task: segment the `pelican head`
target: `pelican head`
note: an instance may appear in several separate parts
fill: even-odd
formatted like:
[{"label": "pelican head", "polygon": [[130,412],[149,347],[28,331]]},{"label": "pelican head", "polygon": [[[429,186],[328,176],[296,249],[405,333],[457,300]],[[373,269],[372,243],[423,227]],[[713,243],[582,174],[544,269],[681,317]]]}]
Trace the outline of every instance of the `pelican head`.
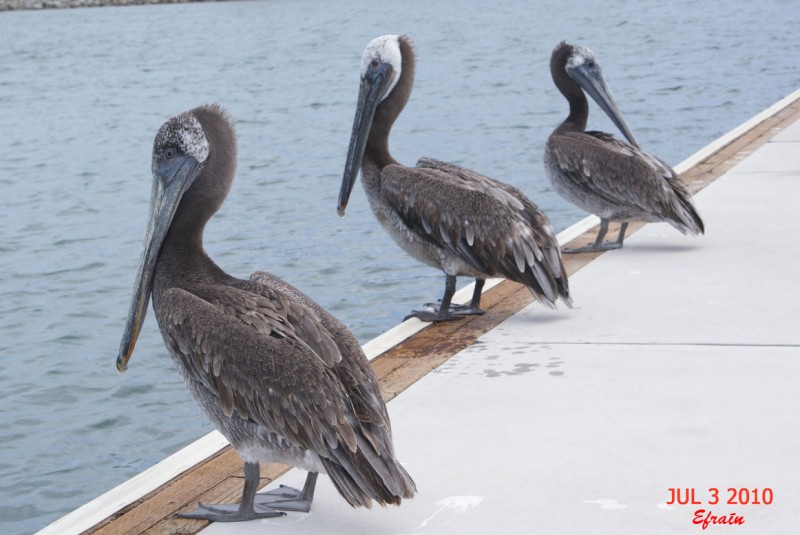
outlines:
[{"label": "pelican head", "polygon": [[361,81],[356,112],[337,209],[340,216],[344,215],[349,198],[360,168],[366,145],[378,105],[388,97],[399,81],[402,71],[401,41],[405,36],[385,35],[372,40],[364,51],[361,63]]},{"label": "pelican head", "polygon": [[601,108],[631,144],[638,147],[636,140],[621,114],[604,79],[602,69],[594,51],[585,46],[568,44],[562,41],[555,49],[553,55],[554,61],[562,50],[568,52],[564,68],[569,77],[573,79]]},{"label": "pelican head", "polygon": [[118,370],[122,372],[126,370],[144,319],[151,294],[154,274],[160,250],[182,198],[200,174],[209,155],[209,143],[202,126],[195,113],[198,110],[190,110],[170,119],[158,131],[154,144],[152,166],[153,181],[148,219],[131,302],[116,364]]}]

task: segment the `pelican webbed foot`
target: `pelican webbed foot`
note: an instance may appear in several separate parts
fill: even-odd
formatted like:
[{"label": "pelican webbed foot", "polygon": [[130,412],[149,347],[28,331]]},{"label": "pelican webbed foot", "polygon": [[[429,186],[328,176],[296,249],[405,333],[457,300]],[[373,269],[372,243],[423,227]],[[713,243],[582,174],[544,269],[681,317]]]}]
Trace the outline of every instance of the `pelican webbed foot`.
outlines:
[{"label": "pelican webbed foot", "polygon": [[595,243],[583,247],[573,248],[566,248],[562,250],[562,253],[571,254],[598,252],[614,250],[622,248],[622,243],[615,241],[611,242],[605,242],[599,245]]},{"label": "pelican webbed foot", "polygon": [[[485,313],[483,309],[473,306],[472,303],[466,304],[454,304],[450,303],[448,314],[453,315],[463,316],[472,315],[481,315]],[[426,310],[430,309],[436,313],[440,312],[441,304],[441,300],[436,303],[427,303],[424,305]]]},{"label": "pelican webbed foot", "polygon": [[450,321],[462,319],[468,315],[481,315],[486,312],[480,308],[480,302],[483,288],[485,283],[485,279],[476,278],[475,286],[472,298],[470,304],[452,304],[451,300],[455,290],[456,276],[447,275],[445,292],[442,299],[435,303],[426,303],[424,310],[419,311],[415,310],[405,317],[404,321],[412,317],[416,317],[422,321],[433,322],[437,322]]},{"label": "pelican webbed foot", "polygon": [[293,488],[281,485],[278,489],[258,494],[256,492],[260,479],[259,463],[245,462],[244,467],[245,478],[241,504],[207,504],[199,503],[197,509],[188,513],[180,513],[175,515],[180,518],[209,520],[215,522],[234,522],[265,518],[272,518],[285,515],[285,511],[309,512],[312,503],[318,474],[312,472],[308,473],[303,489],[299,491]]},{"label": "pelican webbed foot", "polygon": [[628,222],[623,222],[620,227],[620,231],[616,240],[604,242],[604,238],[608,230],[609,220],[601,219],[600,228],[596,239],[594,243],[583,247],[573,248],[565,248],[562,252],[566,254],[574,254],[588,252],[599,252],[620,249],[623,247],[623,243]]},{"label": "pelican webbed foot", "polygon": [[208,504],[198,503],[198,507],[194,510],[188,513],[179,513],[175,516],[179,518],[208,520],[214,522],[237,522],[265,518],[272,518],[284,516],[286,513],[265,507],[262,507],[256,503],[251,503],[245,507],[243,504]]},{"label": "pelican webbed foot", "polygon": [[255,495],[254,503],[256,507],[269,508],[280,511],[309,513],[313,499],[318,473],[309,472],[306,479],[303,489],[299,490],[289,486],[281,485],[276,489],[261,493]]},{"label": "pelican webbed foot", "polygon": [[451,304],[449,309],[449,313],[453,315],[465,316],[468,315],[482,315],[486,312],[482,309],[471,304],[455,305]]},{"label": "pelican webbed foot", "polygon": [[436,305],[436,310],[414,310],[404,318],[404,321],[413,318],[417,318],[425,322],[432,322],[436,323],[441,322],[459,320],[464,319],[465,315],[450,314],[449,309],[443,309],[437,306]]}]

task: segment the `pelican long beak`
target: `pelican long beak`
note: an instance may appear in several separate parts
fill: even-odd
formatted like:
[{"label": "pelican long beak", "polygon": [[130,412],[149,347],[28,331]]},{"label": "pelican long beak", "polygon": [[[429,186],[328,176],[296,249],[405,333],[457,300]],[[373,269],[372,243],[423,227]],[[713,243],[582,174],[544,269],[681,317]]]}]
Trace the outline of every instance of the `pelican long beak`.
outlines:
[{"label": "pelican long beak", "polygon": [[144,237],[142,250],[133,289],[133,294],[116,364],[118,370],[123,373],[127,368],[127,364],[132,354],[147,311],[148,303],[151,295],[154,273],[161,247],[182,198],[184,194],[199,173],[201,166],[193,157],[182,155],[166,162],[155,170],[150,203],[149,217]]},{"label": "pelican long beak", "polygon": [[617,127],[620,131],[631,144],[638,148],[639,146],[633,134],[626,123],[613,98],[604,79],[601,68],[595,63],[590,66],[585,65],[573,68],[566,68],[567,72],[601,108]]},{"label": "pelican long beak", "polygon": [[393,77],[393,68],[387,63],[380,63],[377,65],[369,68],[362,79],[360,87],[357,107],[338,202],[337,211],[340,216],[344,216],[346,207],[361,166],[362,160],[376,110],[382,100]]}]

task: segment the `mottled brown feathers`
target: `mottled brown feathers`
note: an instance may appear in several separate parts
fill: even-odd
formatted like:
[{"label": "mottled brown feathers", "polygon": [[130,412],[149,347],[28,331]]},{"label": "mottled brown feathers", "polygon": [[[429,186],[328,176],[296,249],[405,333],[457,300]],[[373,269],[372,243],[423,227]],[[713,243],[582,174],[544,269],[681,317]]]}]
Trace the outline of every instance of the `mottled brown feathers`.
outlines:
[{"label": "mottled brown feathers", "polygon": [[[352,505],[369,506],[372,499],[385,503],[398,503],[401,497],[411,497],[415,488],[411,479],[394,458],[388,417],[371,369],[351,357],[343,359],[337,350],[299,338],[307,333],[325,331],[323,336],[332,339],[312,310],[297,303],[290,303],[296,309],[290,314],[302,314],[304,318],[294,324],[275,320],[269,306],[262,303],[258,309],[249,309],[231,301],[234,297],[241,299],[241,290],[220,293],[206,292],[209,301],[179,289],[171,289],[160,299],[160,307],[176,310],[192,310],[192,314],[177,314],[164,324],[165,336],[174,341],[184,369],[191,379],[205,385],[218,398],[214,401],[228,418],[251,420],[298,447],[316,452],[329,473],[335,473],[343,495]],[[261,289],[256,295],[277,293],[255,282],[239,281]],[[209,325],[226,336],[209,335]],[[312,346],[331,355],[323,359]],[[259,297],[250,297],[247,301],[260,304]],[[393,487],[400,489],[397,494],[385,489]],[[350,472],[355,468],[361,469],[363,473]]]},{"label": "mottled brown feathers", "polygon": [[394,209],[403,222],[419,236],[469,264],[485,277],[503,277],[525,284],[537,298],[552,308],[559,297],[569,306],[570,302],[567,276],[562,264],[558,244],[547,216],[518,189],[462,167],[430,158],[422,158],[414,169],[398,165],[390,166],[382,171],[382,193],[386,203]]},{"label": "mottled brown feathers", "polygon": [[[693,203],[690,195],[674,170],[661,160],[639,149],[607,89],[594,53],[586,47],[560,42],[552,52],[550,66],[553,82],[569,103],[570,114],[553,132],[546,142],[544,160],[547,175],[555,190],[567,200],[607,221],[666,221],[683,233],[699,234],[704,232],[704,224]],[[594,92],[593,97],[631,143],[618,140],[608,133],[585,131],[588,118],[588,102],[583,89]],[[574,63],[573,71],[582,71],[576,80],[567,71],[567,66]]]},{"label": "mottled brown feathers", "polygon": [[[185,192],[162,245],[154,271],[152,295],[154,310],[164,339],[177,368],[202,410],[248,462],[286,462],[311,470],[327,469],[341,494],[350,504],[369,506],[374,499],[381,503],[396,503],[415,494],[414,482],[395,459],[388,416],[375,376],[357,341],[341,323],[294,287],[269,274],[257,273],[252,280],[238,280],[224,273],[203,251],[202,236],[205,224],[222,203],[232,183],[236,166],[236,136],[232,119],[219,105],[201,106],[182,115],[195,126],[199,122],[209,150],[192,185]],[[202,146],[194,152],[202,157]]]},{"label": "mottled brown feathers", "polygon": [[546,145],[546,165],[557,165],[557,169],[550,169],[551,180],[555,176],[570,191],[575,192],[570,200],[601,217],[616,220],[666,221],[683,233],[697,234],[704,232],[704,225],[692,202],[690,194],[675,171],[661,160],[608,134],[593,132],[553,132]]},{"label": "mottled brown feathers", "polygon": [[[461,167],[425,157],[414,168],[402,166],[389,154],[388,139],[392,125],[408,101],[413,86],[415,55],[409,39],[401,35],[397,40],[401,61],[400,78],[389,94],[378,104],[372,119],[361,165],[364,186],[376,217],[397,243],[417,260],[441,269],[448,277],[471,276],[484,280],[489,277],[504,277],[525,284],[537,298],[552,308],[559,297],[570,304],[567,276],[562,264],[558,245],[547,217],[517,189]],[[377,40],[384,44],[391,35],[372,41],[365,52],[365,58],[383,61],[371,48]],[[452,296],[452,288],[445,294],[448,301]]]}]

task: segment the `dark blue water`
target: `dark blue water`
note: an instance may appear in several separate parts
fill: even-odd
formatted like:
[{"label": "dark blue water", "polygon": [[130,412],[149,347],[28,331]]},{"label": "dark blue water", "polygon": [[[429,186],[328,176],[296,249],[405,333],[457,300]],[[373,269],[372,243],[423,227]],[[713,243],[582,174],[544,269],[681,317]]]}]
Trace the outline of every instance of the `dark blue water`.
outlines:
[{"label": "dark blue water", "polygon": [[[548,213],[558,231],[585,215],[553,194],[544,176],[540,157],[547,135],[566,114],[566,104],[550,83],[549,52],[562,38],[588,45],[598,53],[617,101],[642,146],[675,164],[800,86],[800,4],[792,0],[733,1],[724,3],[642,1],[576,2],[508,0],[460,4],[416,0],[390,3],[363,0],[335,3],[307,0],[268,1],[0,13],[0,456],[0,533],[30,533],[122,482],[210,430],[174,372],[152,317],[148,318],[126,375],[113,368],[144,230],[150,186],[150,154],[154,132],[170,116],[205,102],[220,101],[239,120],[239,175],[227,202],[206,231],[206,248],[224,269],[241,278],[265,268],[297,285],[335,313],[365,342],[400,321],[408,310],[442,293],[442,275],[407,258],[378,227],[358,186],[344,220],[337,218],[335,206],[357,96],[360,55],[368,40],[385,33],[408,33],[417,41],[418,63],[416,89],[392,136],[394,157],[410,165],[423,154],[459,163],[519,186]],[[590,127],[612,129],[594,107]]]}]

